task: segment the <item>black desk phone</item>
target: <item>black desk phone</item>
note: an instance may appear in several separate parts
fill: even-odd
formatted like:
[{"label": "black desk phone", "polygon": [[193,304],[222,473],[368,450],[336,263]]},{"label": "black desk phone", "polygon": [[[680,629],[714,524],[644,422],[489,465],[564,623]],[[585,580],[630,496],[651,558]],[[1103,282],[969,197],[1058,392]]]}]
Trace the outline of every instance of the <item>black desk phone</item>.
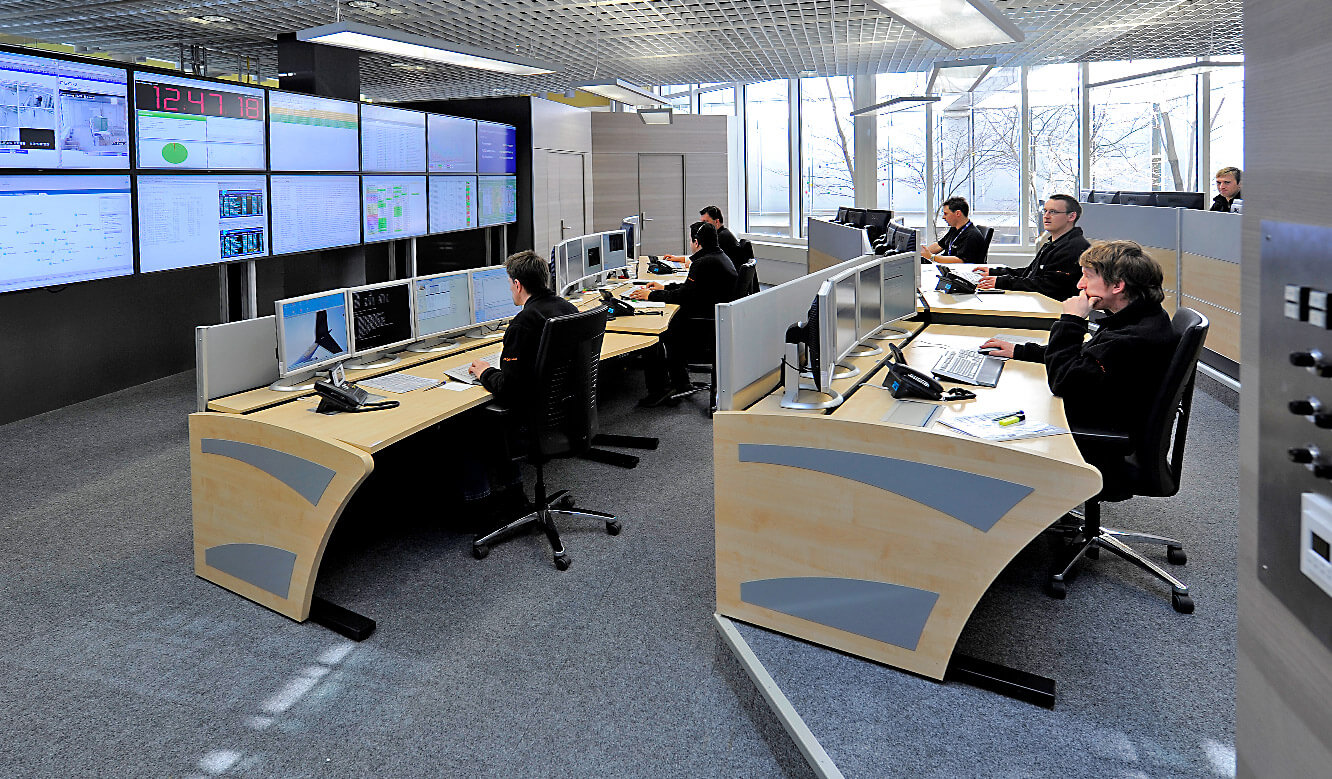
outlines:
[{"label": "black desk phone", "polygon": [[883,380],[883,386],[889,389],[894,398],[920,398],[928,400],[943,400],[944,389],[941,384],[930,375],[908,365],[900,348],[895,344],[889,344],[893,357],[886,365],[888,371]]},{"label": "black desk phone", "polygon": [[619,316],[631,316],[636,313],[636,309],[628,302],[617,298],[608,290],[600,290],[600,294],[604,305],[608,308],[609,313],[609,317],[613,318]]},{"label": "black desk phone", "polygon": [[363,389],[350,385],[343,386],[327,381],[317,381],[314,387],[320,398],[320,403],[316,409],[316,413],[329,414],[339,412],[364,412],[398,407],[399,401],[386,401],[375,403],[366,403],[370,395]]},{"label": "black desk phone", "polygon": [[667,263],[655,256],[649,256],[647,269],[649,273],[664,275],[674,274],[678,271]]}]

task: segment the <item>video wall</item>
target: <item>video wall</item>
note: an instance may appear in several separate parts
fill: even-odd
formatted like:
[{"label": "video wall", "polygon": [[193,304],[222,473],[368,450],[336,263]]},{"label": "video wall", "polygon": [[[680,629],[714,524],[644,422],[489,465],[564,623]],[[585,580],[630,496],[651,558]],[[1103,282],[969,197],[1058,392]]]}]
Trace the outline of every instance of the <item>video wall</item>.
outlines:
[{"label": "video wall", "polygon": [[0,51],[0,293],[104,278],[177,269],[508,224],[517,220],[516,128],[508,125],[66,58]]}]

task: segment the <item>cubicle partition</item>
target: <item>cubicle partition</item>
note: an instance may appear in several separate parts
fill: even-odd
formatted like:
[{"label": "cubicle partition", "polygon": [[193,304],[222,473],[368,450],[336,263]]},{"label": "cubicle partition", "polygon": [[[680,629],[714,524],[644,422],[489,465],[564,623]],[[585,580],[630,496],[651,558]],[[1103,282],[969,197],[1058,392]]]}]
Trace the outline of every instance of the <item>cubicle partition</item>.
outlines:
[{"label": "cubicle partition", "polygon": [[276,355],[277,344],[275,316],[268,316],[217,325],[197,327],[195,338],[197,411],[206,411],[210,400],[269,384],[279,377]]},{"label": "cubicle partition", "polygon": [[1088,240],[1132,240],[1142,245],[1145,251],[1161,265],[1163,272],[1163,285],[1166,295],[1163,305],[1172,315],[1178,304],[1179,296],[1179,261],[1178,248],[1179,222],[1181,209],[1126,205],[1111,205],[1096,203],[1083,203],[1084,212],[1078,222]]},{"label": "cubicle partition", "polygon": [[809,217],[807,227],[807,243],[808,249],[807,272],[812,273],[823,270],[842,262],[872,253],[872,249],[866,230],[862,228],[830,222]]}]

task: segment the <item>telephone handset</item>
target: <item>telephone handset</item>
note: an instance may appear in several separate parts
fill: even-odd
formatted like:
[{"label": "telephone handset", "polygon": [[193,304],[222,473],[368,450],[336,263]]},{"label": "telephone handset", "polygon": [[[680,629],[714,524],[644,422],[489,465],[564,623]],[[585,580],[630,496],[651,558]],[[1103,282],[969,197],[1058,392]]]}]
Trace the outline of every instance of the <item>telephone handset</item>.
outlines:
[{"label": "telephone handset", "polygon": [[886,364],[887,372],[883,381],[883,386],[889,389],[894,398],[922,398],[928,400],[942,400],[944,393],[942,385],[931,376],[908,365],[900,348],[896,345],[889,343],[894,358]]},{"label": "telephone handset", "polygon": [[369,394],[363,389],[351,385],[342,386],[326,381],[317,381],[314,386],[317,393],[320,397],[320,403],[316,410],[318,413],[327,414],[339,412],[364,412],[398,407],[399,401],[388,401],[366,404]]},{"label": "telephone handset", "polygon": [[607,308],[611,317],[624,316],[631,316],[636,313],[636,309],[628,302],[617,298],[608,290],[600,290],[602,301]]}]

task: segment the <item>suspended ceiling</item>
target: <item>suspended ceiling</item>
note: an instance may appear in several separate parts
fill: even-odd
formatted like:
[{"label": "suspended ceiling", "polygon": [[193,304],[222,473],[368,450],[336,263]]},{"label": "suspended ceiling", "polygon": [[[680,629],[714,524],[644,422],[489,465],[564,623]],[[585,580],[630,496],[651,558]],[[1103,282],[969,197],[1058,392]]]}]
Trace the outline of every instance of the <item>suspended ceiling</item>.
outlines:
[{"label": "suspended ceiling", "polygon": [[[1242,0],[994,0],[994,4],[1027,34],[1025,42],[956,52],[929,41],[871,5],[841,0],[426,0],[373,0],[375,8],[340,6],[344,19],[531,57],[558,65],[559,73],[519,78],[379,56],[362,58],[362,92],[372,99],[389,101],[566,91],[572,84],[597,78],[620,78],[642,85],[768,80],[806,75],[842,75],[925,70],[937,59],[996,57],[1002,66],[1098,60],[1242,54]],[[211,72],[234,73],[246,67],[270,78],[277,72],[276,35],[335,21],[334,0],[211,0],[207,2],[147,0],[0,0],[0,33],[26,40],[72,45],[126,59],[142,57],[179,62],[182,45],[205,47]]]}]

